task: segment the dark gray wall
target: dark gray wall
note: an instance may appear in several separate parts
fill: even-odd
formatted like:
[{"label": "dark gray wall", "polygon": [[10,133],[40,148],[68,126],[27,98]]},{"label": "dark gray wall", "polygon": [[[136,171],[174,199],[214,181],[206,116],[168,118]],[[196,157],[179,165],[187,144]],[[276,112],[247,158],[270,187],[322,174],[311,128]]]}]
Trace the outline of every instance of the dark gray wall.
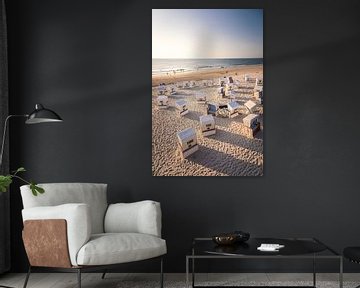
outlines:
[{"label": "dark gray wall", "polygon": [[[12,113],[22,113],[32,110],[34,103],[41,103],[56,110],[66,121],[60,125],[36,125],[25,128],[21,121],[13,121],[11,129],[11,164],[13,168],[23,165],[30,171],[27,176],[41,182],[104,182],[109,184],[109,202],[153,199],[161,202],[163,211],[163,235],[169,244],[166,271],[177,272],[184,271],[185,257],[193,236],[208,236],[220,231],[243,229],[256,236],[295,237],[317,237],[340,251],[346,245],[360,245],[359,174],[359,110],[358,68],[360,60],[360,1],[349,1],[114,1],[15,0],[9,1],[10,106]],[[204,178],[176,177],[164,178],[151,176],[151,8],[167,8],[264,8],[265,118],[265,164],[263,177]],[[15,184],[12,193],[12,271],[23,271],[27,262],[21,240],[21,200]],[[258,262],[248,264],[249,269],[254,267],[279,271],[287,266],[283,263],[273,266]],[[124,266],[129,271],[153,271],[158,267],[152,264]],[[209,263],[209,268],[230,269],[230,264],[219,267]],[[350,265],[345,269],[358,269]]]}]

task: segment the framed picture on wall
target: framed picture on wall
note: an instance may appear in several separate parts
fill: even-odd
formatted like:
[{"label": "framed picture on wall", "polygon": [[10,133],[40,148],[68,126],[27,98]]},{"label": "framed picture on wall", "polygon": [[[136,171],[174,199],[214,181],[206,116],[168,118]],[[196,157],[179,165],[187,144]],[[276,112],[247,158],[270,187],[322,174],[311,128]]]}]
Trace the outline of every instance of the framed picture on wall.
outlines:
[{"label": "framed picture on wall", "polygon": [[263,9],[152,9],[152,176],[263,176],[263,136],[264,124],[263,89],[264,85],[263,76]]}]

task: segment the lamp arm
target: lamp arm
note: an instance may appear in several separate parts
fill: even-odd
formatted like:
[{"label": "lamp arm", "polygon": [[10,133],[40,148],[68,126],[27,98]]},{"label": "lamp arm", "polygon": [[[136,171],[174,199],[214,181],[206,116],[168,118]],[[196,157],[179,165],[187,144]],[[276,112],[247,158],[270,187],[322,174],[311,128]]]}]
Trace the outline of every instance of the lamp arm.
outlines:
[{"label": "lamp arm", "polygon": [[24,114],[20,115],[8,115],[5,120],[4,124],[4,128],[3,133],[2,142],[0,154],[0,169],[2,165],[2,164],[4,149],[6,137],[7,128],[9,120],[10,119],[16,117],[28,117],[28,115],[27,114]]}]

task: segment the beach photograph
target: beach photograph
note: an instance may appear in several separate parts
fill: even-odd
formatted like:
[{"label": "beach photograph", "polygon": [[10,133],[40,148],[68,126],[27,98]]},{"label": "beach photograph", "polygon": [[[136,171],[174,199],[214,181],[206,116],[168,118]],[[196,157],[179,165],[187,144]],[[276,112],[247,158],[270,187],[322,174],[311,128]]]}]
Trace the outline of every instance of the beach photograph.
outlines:
[{"label": "beach photograph", "polygon": [[263,9],[152,9],[152,176],[263,176],[264,97],[263,60]]}]

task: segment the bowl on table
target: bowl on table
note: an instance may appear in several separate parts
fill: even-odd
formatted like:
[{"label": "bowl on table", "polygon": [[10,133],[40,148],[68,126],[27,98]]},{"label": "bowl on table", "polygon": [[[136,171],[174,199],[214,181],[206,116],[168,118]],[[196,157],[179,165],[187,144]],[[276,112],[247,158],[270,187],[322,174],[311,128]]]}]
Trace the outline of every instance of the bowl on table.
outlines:
[{"label": "bowl on table", "polygon": [[221,233],[223,234],[216,235],[212,237],[212,239],[216,244],[221,245],[231,245],[237,242],[237,238],[236,234],[228,233]]},{"label": "bowl on table", "polygon": [[235,231],[233,232],[227,233],[223,233],[213,236],[212,239],[216,244],[221,245],[232,245],[236,243],[239,243],[247,241],[250,237],[250,234],[246,232],[240,231]]}]

